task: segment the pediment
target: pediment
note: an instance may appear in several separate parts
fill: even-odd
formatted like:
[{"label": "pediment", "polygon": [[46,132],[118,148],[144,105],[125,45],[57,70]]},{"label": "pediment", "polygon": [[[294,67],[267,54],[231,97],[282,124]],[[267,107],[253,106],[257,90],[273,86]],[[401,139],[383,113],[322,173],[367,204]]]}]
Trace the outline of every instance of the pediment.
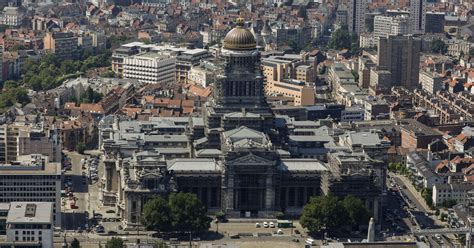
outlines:
[{"label": "pediment", "polygon": [[233,165],[257,165],[261,164],[268,165],[274,164],[275,162],[258,156],[253,154],[249,154],[235,159],[228,162],[228,164]]}]

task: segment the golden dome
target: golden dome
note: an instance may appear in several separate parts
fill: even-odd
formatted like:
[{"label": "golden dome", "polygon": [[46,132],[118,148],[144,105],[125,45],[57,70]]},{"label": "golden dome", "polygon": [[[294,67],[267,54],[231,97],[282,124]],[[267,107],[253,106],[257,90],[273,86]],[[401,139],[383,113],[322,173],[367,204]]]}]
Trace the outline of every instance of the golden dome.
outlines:
[{"label": "golden dome", "polygon": [[254,35],[249,30],[244,27],[244,21],[242,18],[238,18],[237,21],[237,26],[227,33],[226,37],[224,39],[224,47],[225,49],[234,50],[249,50],[256,49],[256,41]]}]

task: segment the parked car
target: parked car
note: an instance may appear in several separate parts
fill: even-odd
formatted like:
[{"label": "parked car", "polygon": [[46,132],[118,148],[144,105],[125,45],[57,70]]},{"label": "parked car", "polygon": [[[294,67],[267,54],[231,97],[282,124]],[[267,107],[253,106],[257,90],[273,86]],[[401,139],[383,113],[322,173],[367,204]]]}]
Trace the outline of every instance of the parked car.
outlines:
[{"label": "parked car", "polygon": [[266,222],[263,222],[263,226],[264,228],[268,228],[269,226],[270,225]]},{"label": "parked car", "polygon": [[260,228],[261,227],[260,223],[256,223],[255,226],[256,228]]},{"label": "parked car", "polygon": [[275,224],[272,222],[270,222],[269,225],[270,228],[275,228]]}]

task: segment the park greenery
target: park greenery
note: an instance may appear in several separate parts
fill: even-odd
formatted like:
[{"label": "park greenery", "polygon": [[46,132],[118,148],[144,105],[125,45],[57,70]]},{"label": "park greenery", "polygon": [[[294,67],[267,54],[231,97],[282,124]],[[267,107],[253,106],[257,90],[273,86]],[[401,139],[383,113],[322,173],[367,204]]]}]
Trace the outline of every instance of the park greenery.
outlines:
[{"label": "park greenery", "polygon": [[347,49],[353,54],[359,54],[360,52],[358,36],[354,34],[351,35],[349,31],[347,26],[342,26],[336,30],[332,33],[331,38],[328,45],[330,49],[336,49],[338,50]]},{"label": "park greenery", "polygon": [[[81,60],[71,60],[61,61],[53,54],[46,54],[38,61],[27,59],[22,68],[22,77],[15,80],[7,80],[3,83],[0,98],[0,111],[3,112],[8,108],[16,104],[24,105],[30,102],[28,95],[28,89],[39,91],[55,88],[62,84],[64,80],[77,77],[92,68],[110,66],[111,50],[106,50],[93,56],[88,52],[83,52]],[[77,102],[98,102],[103,96],[88,89]]]},{"label": "park greenery", "polygon": [[89,86],[80,96],[79,99],[75,99],[77,98],[73,96],[70,100],[71,102],[80,103],[96,103],[100,101],[102,99],[103,95],[102,93],[96,92]]},{"label": "park greenery", "polygon": [[310,202],[304,206],[302,214],[300,218],[300,222],[303,227],[308,229],[309,233],[318,233],[324,230],[331,233],[335,232],[336,229],[341,230],[341,227],[346,227],[351,230],[360,226],[361,225],[367,225],[370,218],[370,214],[363,202],[358,198],[350,195],[343,198],[339,198],[332,196],[321,196],[311,197]]},{"label": "park greenery", "polygon": [[27,59],[22,69],[23,78],[19,82],[26,87],[36,91],[47,90],[58,87],[66,79],[77,77],[90,69],[100,67],[105,67],[110,65],[111,50],[106,50],[98,55],[92,56],[88,53],[84,53],[81,60],[69,60],[61,61],[53,54],[47,54],[44,56],[37,62],[31,59]]},{"label": "park greenery", "polygon": [[205,231],[209,229],[211,220],[206,214],[206,208],[199,200],[195,194],[179,192],[181,193],[173,193],[166,199],[162,197],[157,197],[152,199],[145,204],[142,217],[142,222],[148,230],[160,232],[188,232],[193,233]]},{"label": "park greenery", "polygon": [[431,52],[436,53],[442,54],[446,54],[448,50],[448,47],[446,43],[440,39],[436,39],[432,41],[431,41],[429,46],[431,51]]}]

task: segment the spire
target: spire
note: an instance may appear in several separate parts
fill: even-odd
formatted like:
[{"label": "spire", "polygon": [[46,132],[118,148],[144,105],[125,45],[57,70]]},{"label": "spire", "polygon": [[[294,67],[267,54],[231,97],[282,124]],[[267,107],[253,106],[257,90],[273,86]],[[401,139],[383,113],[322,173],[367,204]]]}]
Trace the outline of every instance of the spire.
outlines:
[{"label": "spire", "polygon": [[236,22],[237,26],[242,27],[243,27],[245,22],[244,18],[240,17],[239,16],[236,20]]}]

